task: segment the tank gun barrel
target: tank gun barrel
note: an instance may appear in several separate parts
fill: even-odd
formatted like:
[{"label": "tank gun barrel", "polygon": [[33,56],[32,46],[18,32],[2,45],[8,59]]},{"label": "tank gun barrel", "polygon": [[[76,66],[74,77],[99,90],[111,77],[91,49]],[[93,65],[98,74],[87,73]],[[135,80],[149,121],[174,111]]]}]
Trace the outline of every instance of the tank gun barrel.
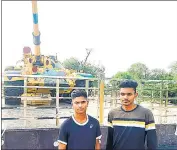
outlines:
[{"label": "tank gun barrel", "polygon": [[37,56],[41,55],[40,54],[40,34],[38,26],[38,16],[37,5],[37,1],[33,0],[32,1],[32,5],[33,19],[33,42],[35,46],[34,49],[35,49],[34,54]]}]

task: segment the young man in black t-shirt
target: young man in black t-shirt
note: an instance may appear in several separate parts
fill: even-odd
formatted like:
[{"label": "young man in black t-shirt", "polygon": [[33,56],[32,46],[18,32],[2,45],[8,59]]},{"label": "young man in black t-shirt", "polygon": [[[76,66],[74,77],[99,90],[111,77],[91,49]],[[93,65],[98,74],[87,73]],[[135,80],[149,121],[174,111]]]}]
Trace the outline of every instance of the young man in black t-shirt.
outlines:
[{"label": "young man in black t-shirt", "polygon": [[94,118],[89,115],[86,114],[86,111],[88,106],[87,93],[83,90],[74,90],[71,95],[73,108],[74,110],[74,114],[69,118],[65,121],[63,123],[60,128],[59,137],[58,141],[59,143],[58,149],[65,150],[65,149],[69,150],[70,149],[77,150],[81,150],[85,149],[90,150],[99,150],[100,148],[101,133],[100,128],[99,122]]},{"label": "young man in black t-shirt", "polygon": [[153,115],[151,111],[150,110],[143,107],[134,103],[134,101],[138,94],[136,90],[136,88],[138,85],[136,81],[130,80],[125,80],[120,83],[120,95],[121,107],[111,110],[108,115],[108,126],[109,124],[108,131],[107,146],[106,150],[123,150],[125,149],[130,150],[141,149],[141,150],[145,149],[145,138],[147,141],[147,148],[149,149],[153,149],[153,150],[157,148],[157,138],[155,124]]}]

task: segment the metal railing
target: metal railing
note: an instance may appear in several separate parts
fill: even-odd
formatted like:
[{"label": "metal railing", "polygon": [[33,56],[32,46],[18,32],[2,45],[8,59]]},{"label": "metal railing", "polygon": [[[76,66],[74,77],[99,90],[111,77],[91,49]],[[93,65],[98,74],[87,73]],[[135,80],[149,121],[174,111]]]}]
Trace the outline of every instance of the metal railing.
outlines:
[{"label": "metal railing", "polygon": [[[95,94],[97,90],[97,95],[94,95],[94,97],[88,97],[88,99],[96,99],[97,107],[97,115],[96,115],[100,120],[104,120],[99,117],[100,115],[100,113],[98,113],[99,109],[99,100],[100,94],[99,96],[100,85],[101,81],[99,79],[95,78],[83,78],[85,77],[80,78],[72,77],[54,76],[50,76],[34,75],[20,75],[8,74],[4,76],[23,77],[24,81],[24,86],[23,86],[3,85],[3,88],[24,88],[24,94],[26,94],[28,88],[40,88],[45,89],[43,88],[51,89],[55,89],[56,91],[56,97],[52,97],[50,98],[55,98],[55,106],[40,106],[32,108],[28,107],[27,104],[27,98],[32,97],[30,96],[8,96],[4,95],[4,98],[8,97],[9,98],[23,98],[23,107],[19,106],[8,106],[2,107],[2,110],[9,110],[9,109],[13,110],[16,109],[14,110],[20,109],[18,110],[23,110],[23,117],[3,117],[2,120],[24,120],[24,125],[26,128],[27,120],[28,119],[35,119],[39,120],[48,119],[55,119],[56,121],[56,126],[60,125],[59,124],[59,119],[62,119],[70,117],[68,116],[60,116],[59,113],[61,110],[67,108],[60,107],[60,105],[59,101],[62,99],[71,99],[71,97],[64,97],[60,96],[60,89],[68,89],[72,90],[77,89],[84,89],[88,92],[87,93],[91,90],[94,91]],[[41,109],[49,109],[54,108],[57,110],[56,111],[55,117],[45,117],[47,116],[39,117],[31,117],[27,116],[27,110],[32,109],[30,110]],[[44,78],[55,79],[56,81],[56,86],[29,86],[28,83],[28,79],[30,78]],[[60,81],[61,79],[80,80],[84,80],[85,82],[85,87],[61,87],[60,85]],[[95,81],[97,82],[97,86],[91,87],[89,87],[89,83],[90,79],[91,81]],[[32,98],[42,98],[40,97],[36,96]]]},{"label": "metal railing", "polygon": [[[142,86],[140,82],[137,90],[139,94],[135,102],[149,109],[153,112],[156,122],[157,123],[173,123],[177,124],[177,102],[177,97],[175,96],[171,97],[169,96],[169,92],[171,92],[176,93],[177,89],[177,81],[163,81],[165,80],[160,81],[154,80],[150,80],[152,81],[146,81],[142,82]],[[111,79],[107,79],[107,86],[104,91],[105,91],[104,97],[105,96],[104,102],[105,100],[105,106],[104,108],[112,109],[113,107],[117,107],[121,105],[119,97],[119,89],[118,84],[119,84],[121,80],[119,79],[113,79],[109,78]],[[155,85],[154,86],[154,88],[148,88],[146,87],[146,83],[150,83]],[[174,86],[173,88],[169,88],[169,84],[173,84]],[[158,83],[159,88],[155,87],[155,86]]]},{"label": "metal railing", "polygon": [[[24,93],[26,93],[28,88],[48,88],[56,90],[56,96],[51,98],[55,99],[55,106],[42,106],[28,107],[27,104],[27,100],[24,100],[23,107],[19,106],[8,106],[2,107],[2,110],[23,110],[23,117],[4,117],[1,119],[5,121],[10,120],[22,120],[24,121],[24,125],[25,127],[27,123],[26,120],[30,119],[43,120],[47,120],[45,119],[52,120],[56,119],[55,123],[57,127],[59,124],[59,120],[67,118],[71,115],[65,115],[63,116],[59,114],[64,110],[70,110],[70,106],[64,106],[60,107],[60,103],[59,103],[61,99],[72,99],[69,97],[63,97],[59,95],[60,91],[60,89],[84,89],[88,92],[90,90],[92,90],[94,94],[90,97],[87,98],[93,100],[97,103],[92,106],[91,107],[91,112],[95,111],[93,107],[96,109],[96,114],[95,117],[99,120],[101,124],[105,123],[107,119],[108,110],[112,109],[114,107],[120,106],[120,102],[118,94],[119,89],[111,87],[112,88],[108,88],[106,83],[105,81],[111,79],[105,79],[104,81],[96,78],[90,80],[97,82],[97,86],[91,87],[89,87],[89,83],[90,79],[88,78],[65,77],[53,76],[30,75],[15,75],[9,74],[5,76],[14,76],[23,77],[24,79],[24,86],[16,86],[4,85],[4,88],[15,87],[20,87],[24,88]],[[177,119],[176,110],[173,110],[173,114],[170,113],[172,109],[173,108],[177,108],[176,104],[173,106],[169,105],[168,100],[176,98],[174,97],[172,98],[168,96],[169,89],[159,89],[160,94],[159,97],[155,97],[153,94],[153,89],[149,89],[152,91],[152,95],[151,96],[147,96],[142,94],[140,94],[139,98],[137,98],[136,102],[140,104],[143,102],[150,102],[151,105],[147,107],[152,110],[157,121],[157,123],[168,123],[167,118],[170,117],[175,119],[173,119],[173,123],[177,123]],[[27,83],[28,78],[51,78],[56,80],[56,86],[28,86]],[[85,80],[86,82],[85,87],[61,87],[60,84],[60,79],[64,79]],[[39,116],[35,117],[33,116],[29,117],[27,113],[30,110],[49,110],[51,109],[55,109],[55,116]],[[8,96],[4,95],[4,97],[15,98],[27,98],[30,96]],[[138,93],[142,93],[143,89],[138,89]],[[166,91],[166,94],[162,95],[162,91]],[[159,113],[155,113],[158,109]],[[36,98],[40,98],[38,97],[33,97]]]}]

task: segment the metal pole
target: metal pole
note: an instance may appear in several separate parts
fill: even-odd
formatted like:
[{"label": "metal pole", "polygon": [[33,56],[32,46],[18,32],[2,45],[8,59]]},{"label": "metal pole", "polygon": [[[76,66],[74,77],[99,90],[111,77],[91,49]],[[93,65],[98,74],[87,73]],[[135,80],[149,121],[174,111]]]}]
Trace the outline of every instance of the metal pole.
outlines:
[{"label": "metal pole", "polygon": [[163,92],[162,94],[163,86],[163,81],[161,82],[160,91],[160,106],[164,105],[163,104]]},{"label": "metal pole", "polygon": [[[27,98],[24,98],[24,103],[23,101],[24,106],[23,104],[24,108],[24,118],[26,118],[26,112],[27,102]],[[25,77],[24,80],[24,86],[27,86],[27,77]],[[27,95],[27,89],[28,88],[24,87],[24,93],[26,97]],[[24,127],[26,127],[27,121],[28,120],[24,119]]]},{"label": "metal pole", "polygon": [[2,81],[2,94],[1,92],[2,97],[1,95],[2,101],[2,107],[6,106],[5,105],[5,95],[6,97],[4,90],[4,83]]},{"label": "metal pole", "polygon": [[167,123],[168,119],[167,115],[168,107],[168,83],[167,86],[166,96],[165,107],[165,123]]},{"label": "metal pole", "polygon": [[110,105],[111,109],[112,108],[114,104],[113,97],[113,89],[111,87],[111,92]]},{"label": "metal pole", "polygon": [[167,87],[166,96],[166,100],[165,107],[169,106],[168,105],[168,85],[167,83]]},{"label": "metal pole", "polygon": [[[160,111],[162,112],[164,110],[162,109],[163,103],[163,81],[161,81],[160,86]],[[160,114],[160,123],[162,123],[162,113],[161,112]]]},{"label": "metal pole", "polygon": [[89,80],[86,80],[85,83],[85,89],[87,93],[88,96],[89,92],[88,94],[89,83]]},{"label": "metal pole", "polygon": [[57,79],[56,82],[56,126],[60,125],[59,124],[59,80],[61,79]]},{"label": "metal pole", "polygon": [[153,105],[155,102],[154,96],[154,92],[155,91],[151,90],[151,102],[153,106],[154,109],[154,105]]},{"label": "metal pole", "polygon": [[100,86],[100,111],[99,118],[100,124],[103,124],[104,118],[104,83],[105,82],[101,81]]},{"label": "metal pole", "polygon": [[96,113],[98,119],[99,117],[99,110],[100,110],[99,106],[100,102],[99,103],[100,91],[100,80],[98,80],[98,83],[97,88],[98,86],[97,98],[95,95],[97,102],[96,101],[97,111],[97,115]]}]

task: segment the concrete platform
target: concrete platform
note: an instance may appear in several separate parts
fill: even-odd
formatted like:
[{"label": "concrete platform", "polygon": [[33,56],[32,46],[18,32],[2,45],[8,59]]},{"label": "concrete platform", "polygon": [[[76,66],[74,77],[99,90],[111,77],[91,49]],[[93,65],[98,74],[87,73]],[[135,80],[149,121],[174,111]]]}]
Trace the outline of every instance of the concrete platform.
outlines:
[{"label": "concrete platform", "polygon": [[[2,149],[56,149],[58,148],[54,146],[54,142],[57,141],[59,130],[58,128],[38,128],[34,129],[10,129],[6,130],[3,136],[4,144],[2,147]],[[177,149],[177,135],[175,135],[175,131],[177,133],[175,124],[157,124],[156,127],[157,128],[158,142],[159,149],[165,149],[163,150],[170,149]],[[107,134],[107,127],[105,126],[101,126],[102,137],[102,141],[101,148],[104,149],[105,149]]]}]

